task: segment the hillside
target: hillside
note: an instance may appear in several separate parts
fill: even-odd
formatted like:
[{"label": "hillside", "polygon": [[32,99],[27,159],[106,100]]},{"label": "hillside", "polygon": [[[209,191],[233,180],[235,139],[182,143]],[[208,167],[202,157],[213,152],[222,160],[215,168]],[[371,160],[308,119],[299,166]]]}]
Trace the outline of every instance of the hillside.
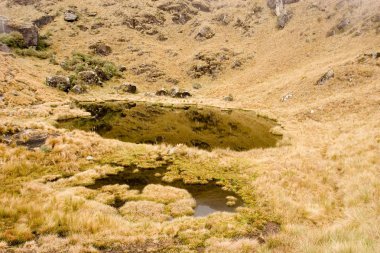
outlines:
[{"label": "hillside", "polygon": [[[139,1],[119,0],[0,0],[0,32],[7,26],[27,34],[32,46],[17,44],[20,35],[26,44],[26,35],[12,33],[0,34],[0,196],[0,252],[376,252],[380,251],[380,56],[380,2],[376,0],[313,0],[285,1],[286,15],[277,17],[269,0],[143,0]],[[60,129],[55,122],[91,114],[100,121],[125,109],[124,101],[132,108],[135,102],[149,105],[147,109],[132,115],[132,121],[124,110],[121,115],[137,129],[145,129],[152,118],[163,113],[149,108],[159,105],[177,108],[199,108],[207,112],[208,105],[224,110],[243,109],[255,112],[262,127],[254,136],[261,136],[261,130],[282,137],[275,146],[248,150],[223,149],[201,150],[207,143],[196,142],[200,148],[164,143],[138,144],[105,138],[100,132]],[[184,188],[190,185],[207,185],[213,182],[243,199],[244,204],[233,212],[217,212],[204,217],[193,217],[194,199]],[[156,170],[168,185],[149,184],[139,193],[129,184],[117,184],[94,188],[98,181],[131,168],[137,171]],[[195,111],[193,116],[208,135],[220,128],[221,119]],[[154,122],[148,132],[161,125],[174,128],[176,117],[170,116]],[[118,120],[101,129],[116,128],[115,137],[124,134]],[[186,186],[178,188],[169,183],[183,181]],[[237,118],[253,127],[244,115]],[[38,43],[33,45],[34,34],[38,30]],[[118,201],[124,201],[122,207],[117,206]]]}]

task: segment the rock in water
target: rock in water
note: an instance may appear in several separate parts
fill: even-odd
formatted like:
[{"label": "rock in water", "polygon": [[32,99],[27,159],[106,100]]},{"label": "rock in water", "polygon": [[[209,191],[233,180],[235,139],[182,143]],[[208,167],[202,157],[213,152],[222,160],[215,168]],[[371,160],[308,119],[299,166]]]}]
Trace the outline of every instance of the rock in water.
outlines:
[{"label": "rock in water", "polygon": [[322,85],[324,84],[329,80],[335,76],[334,71],[331,69],[323,75],[317,82],[316,85]]},{"label": "rock in water", "polygon": [[71,87],[71,83],[69,77],[58,75],[54,76],[51,76],[46,78],[46,84],[51,87],[57,88],[63,91],[67,92],[69,91]]}]

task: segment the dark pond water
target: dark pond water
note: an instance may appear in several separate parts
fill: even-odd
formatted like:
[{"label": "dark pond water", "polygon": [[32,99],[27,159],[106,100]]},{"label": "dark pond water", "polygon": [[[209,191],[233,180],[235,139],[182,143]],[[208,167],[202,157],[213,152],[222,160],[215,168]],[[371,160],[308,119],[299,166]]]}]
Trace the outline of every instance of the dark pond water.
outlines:
[{"label": "dark pond water", "polygon": [[217,148],[229,149],[239,151],[249,150],[255,148],[262,148],[273,147],[281,137],[271,134],[270,129],[275,126],[275,122],[258,116],[254,113],[250,111],[236,110],[221,110],[220,108],[208,107],[201,107],[192,105],[177,107],[152,104],[141,102],[137,103],[131,102],[108,102],[106,103],[80,103],[79,106],[91,113],[91,117],[76,118],[57,122],[57,127],[69,129],[79,129],[87,131],[94,131],[103,137],[117,139],[127,142],[153,144],[163,143],[174,144],[184,144],[191,147],[197,147],[201,149],[210,150]]},{"label": "dark pond water", "polygon": [[[237,206],[243,206],[243,201],[238,195],[233,192],[223,190],[220,186],[216,185],[215,182],[211,182],[205,185],[196,185],[186,184],[181,181],[177,181],[170,183],[162,181],[162,177],[166,170],[165,168],[157,169],[144,169],[134,173],[135,168],[131,167],[124,170],[115,175],[110,175],[106,178],[96,180],[94,184],[86,187],[93,189],[98,189],[104,186],[117,184],[121,185],[126,184],[130,186],[130,189],[143,190],[143,188],[149,184],[158,184],[166,186],[170,186],[187,190],[196,201],[195,213],[194,216],[199,217],[206,216],[217,211],[230,212],[234,212]],[[233,206],[227,206],[227,197],[231,197],[231,196],[236,198],[236,204]],[[114,207],[121,207],[125,202],[118,202]],[[156,176],[158,172],[161,176]]]}]

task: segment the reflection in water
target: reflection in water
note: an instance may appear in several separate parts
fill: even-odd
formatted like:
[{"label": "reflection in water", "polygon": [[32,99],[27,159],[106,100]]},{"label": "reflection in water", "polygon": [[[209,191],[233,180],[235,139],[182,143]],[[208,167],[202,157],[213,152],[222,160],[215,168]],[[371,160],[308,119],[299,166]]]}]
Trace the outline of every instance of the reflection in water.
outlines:
[{"label": "reflection in water", "polygon": [[[115,175],[109,175],[108,177],[96,180],[93,185],[87,187],[91,189],[98,189],[104,186],[117,184],[121,185],[125,184],[129,185],[131,190],[138,190],[142,191],[144,187],[150,184],[158,184],[166,186],[170,186],[187,190],[192,196],[196,200],[195,217],[202,217],[218,211],[229,212],[234,212],[237,206],[243,206],[243,201],[238,195],[233,192],[223,190],[220,186],[217,186],[214,182],[204,185],[196,185],[186,184],[181,181],[175,181],[170,183],[162,181],[162,177],[166,171],[166,168],[152,169],[145,169],[137,173],[132,172],[137,168],[129,167]],[[236,204],[233,206],[227,206],[228,197],[236,198]],[[118,202],[116,207],[121,207],[125,202]],[[157,177],[157,172],[162,176]]]},{"label": "reflection in water", "polygon": [[182,108],[176,108],[144,103],[84,103],[79,105],[92,114],[92,117],[77,118],[59,121],[56,126],[69,129],[79,129],[87,131],[94,131],[103,137],[117,139],[127,142],[153,144],[161,143],[178,144],[182,143],[188,146],[208,150],[212,150],[215,148],[228,148],[232,150],[241,151],[257,148],[265,148],[275,146],[280,137],[272,134],[269,130],[276,124],[273,121],[259,117],[254,113],[249,111],[235,110],[224,111],[219,108],[208,107],[186,106]]}]

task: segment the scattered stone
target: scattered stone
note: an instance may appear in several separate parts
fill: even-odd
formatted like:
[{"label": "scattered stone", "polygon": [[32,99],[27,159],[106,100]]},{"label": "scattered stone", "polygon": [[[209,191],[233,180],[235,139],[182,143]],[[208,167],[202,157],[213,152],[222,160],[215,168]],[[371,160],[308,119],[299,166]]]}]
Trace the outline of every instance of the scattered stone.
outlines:
[{"label": "scattered stone", "polygon": [[241,61],[239,60],[234,60],[231,66],[232,69],[237,69],[241,67],[243,65]]},{"label": "scattered stone", "polygon": [[137,86],[134,84],[129,83],[125,83],[125,84],[120,85],[117,89],[122,92],[130,93],[134,94],[137,93]]},{"label": "scattered stone", "polygon": [[205,12],[210,12],[211,10],[210,6],[206,3],[201,1],[196,0],[192,2],[192,6],[200,11]]},{"label": "scattered stone", "polygon": [[[267,0],[267,6],[271,9],[275,9],[276,7],[276,2],[280,1],[278,0]],[[299,0],[282,0],[283,2],[283,4],[290,4],[299,2]]]},{"label": "scattered stone", "polygon": [[84,85],[76,84],[75,86],[70,89],[70,91],[76,94],[82,94],[86,92],[87,90],[85,86]]},{"label": "scattered stone", "polygon": [[124,72],[128,69],[124,66],[120,66],[119,69],[120,72]]},{"label": "scattered stone", "polygon": [[33,21],[33,24],[37,26],[39,28],[41,28],[49,24],[54,21],[55,17],[56,16],[49,15],[45,15]]},{"label": "scattered stone", "polygon": [[172,97],[179,98],[184,98],[191,97],[191,96],[190,92],[186,91],[182,91],[177,88],[172,88],[170,92],[170,94]]},{"label": "scattered stone", "polygon": [[87,31],[89,28],[83,25],[78,25],[77,27],[82,31]]},{"label": "scattered stone", "polygon": [[282,103],[283,102],[285,102],[293,97],[293,94],[291,93],[289,93],[285,95],[281,98]]},{"label": "scattered stone", "polygon": [[198,83],[195,83],[192,85],[193,89],[201,89],[202,87],[202,85]]},{"label": "scattered stone", "polygon": [[60,90],[67,92],[69,91],[71,87],[71,83],[69,77],[64,76],[60,75],[55,75],[57,76],[51,76],[46,78],[46,84],[51,87],[56,88],[57,88]]},{"label": "scattered stone", "polygon": [[91,161],[95,160],[94,159],[94,157],[92,156],[88,156],[87,155],[86,160]]},{"label": "scattered stone", "polygon": [[280,14],[277,19],[277,26],[280,30],[281,29],[285,28],[286,25],[290,20],[292,18],[292,14],[290,12],[287,12]]},{"label": "scattered stone", "polygon": [[215,36],[215,33],[210,26],[206,25],[203,26],[202,25],[196,34],[195,39],[199,41],[202,41],[210,39]]},{"label": "scattered stone", "polygon": [[156,92],[157,97],[158,96],[168,96],[169,94],[169,93],[166,89],[163,88],[159,90]]},{"label": "scattered stone", "polygon": [[94,53],[101,56],[107,56],[111,54],[112,52],[112,51],[111,47],[100,41],[94,44],[90,45],[89,50],[90,48],[93,52]]},{"label": "scattered stone", "polygon": [[2,52],[9,53],[11,50],[8,46],[2,43],[0,43],[0,52]]},{"label": "scattered stone", "polygon": [[71,10],[69,10],[65,12],[64,15],[64,20],[68,22],[74,22],[78,20],[78,16],[75,11]]},{"label": "scattered stone", "polygon": [[333,78],[334,78],[335,75],[333,70],[331,69],[323,75],[317,82],[316,85],[322,85],[324,84],[329,80]]},{"label": "scattered stone", "polygon": [[91,27],[92,30],[95,30],[100,28],[104,26],[104,23],[100,22],[93,24]]},{"label": "scattered stone", "polygon": [[94,17],[97,16],[97,12],[89,12],[86,14],[90,17]]},{"label": "scattered stone", "polygon": [[223,100],[225,101],[232,102],[234,99],[232,95],[230,93],[229,95],[224,97]]},{"label": "scattered stone", "polygon": [[95,71],[82,71],[78,73],[78,77],[79,79],[87,84],[93,85],[97,85],[101,84],[101,83],[97,74]]},{"label": "scattered stone", "polygon": [[336,25],[329,30],[326,35],[328,37],[333,36],[337,34],[345,32],[348,28],[351,23],[351,22],[348,18],[344,18]]}]

